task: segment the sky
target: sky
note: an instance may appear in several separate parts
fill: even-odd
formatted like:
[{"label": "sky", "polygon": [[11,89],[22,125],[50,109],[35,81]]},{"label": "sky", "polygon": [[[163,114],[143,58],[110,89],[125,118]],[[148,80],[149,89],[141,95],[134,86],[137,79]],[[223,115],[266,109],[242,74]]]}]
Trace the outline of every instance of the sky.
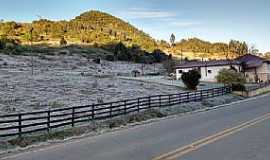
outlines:
[{"label": "sky", "polygon": [[0,11],[0,19],[7,21],[11,21],[28,22],[39,19],[40,17],[53,20],[68,20],[73,18],[83,12],[91,10],[97,10],[109,13],[113,15],[121,18],[149,34],[154,38],[168,40],[170,36],[173,32],[178,40],[195,37],[212,42],[227,42],[231,39],[234,39],[248,42],[249,45],[253,45],[263,53],[270,51],[270,0],[1,0]]}]

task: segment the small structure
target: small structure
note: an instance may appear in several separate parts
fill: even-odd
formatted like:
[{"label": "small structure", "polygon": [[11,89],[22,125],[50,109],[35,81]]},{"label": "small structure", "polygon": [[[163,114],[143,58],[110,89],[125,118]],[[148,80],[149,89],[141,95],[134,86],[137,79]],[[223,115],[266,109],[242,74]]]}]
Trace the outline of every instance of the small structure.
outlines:
[{"label": "small structure", "polygon": [[212,82],[216,82],[216,77],[221,70],[224,69],[234,69],[235,71],[244,73],[247,78],[248,83],[249,82],[269,82],[270,80],[270,61],[267,60],[257,56],[249,54],[240,57],[234,60],[224,60],[202,61],[191,61],[185,62],[175,67],[176,73],[176,79],[181,79],[182,73],[187,72],[190,70],[196,69],[200,72],[202,77],[201,80],[202,81]]}]

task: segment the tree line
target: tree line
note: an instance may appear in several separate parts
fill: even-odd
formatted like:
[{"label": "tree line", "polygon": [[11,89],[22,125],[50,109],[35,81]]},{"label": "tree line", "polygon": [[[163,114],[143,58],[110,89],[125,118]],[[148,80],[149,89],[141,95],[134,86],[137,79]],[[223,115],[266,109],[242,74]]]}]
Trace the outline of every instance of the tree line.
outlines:
[{"label": "tree line", "polygon": [[0,22],[0,35],[4,35],[10,38],[16,39],[25,43],[28,32],[33,28],[33,42],[43,42],[57,40],[63,37],[70,42],[78,42],[88,44],[96,44],[101,45],[111,43],[123,42],[126,46],[131,46],[134,44],[141,46],[144,50],[151,51],[157,48],[156,41],[147,34],[128,23],[120,19],[109,14],[98,11],[91,11],[83,13],[70,21],[53,21],[45,19],[42,19],[28,23],[4,22]]},{"label": "tree line", "polygon": [[[175,42],[176,38],[173,33],[170,38],[170,43],[164,40],[156,40],[154,39],[144,32],[136,28],[130,24],[118,18],[106,13],[98,11],[89,11],[82,14],[69,21],[53,21],[46,19],[41,19],[28,23],[7,22],[1,21],[0,24],[0,37],[1,35],[0,49],[4,47],[4,41],[12,41],[12,43],[17,44],[41,42],[44,43],[53,41],[58,42],[61,46],[65,46],[70,43],[83,44],[95,47],[102,47],[114,53],[114,48],[117,44],[121,43],[130,50],[141,55],[151,53],[158,51],[168,51],[173,54],[180,54],[183,52],[189,52],[196,57],[206,57],[211,58],[215,54],[217,54],[228,59],[234,58],[249,53],[258,54],[258,50],[253,46],[248,46],[245,41],[232,40],[228,43],[217,42],[219,43],[213,43],[196,38],[184,39],[178,42]],[[116,56],[119,59],[139,59],[124,50],[120,57]]]}]

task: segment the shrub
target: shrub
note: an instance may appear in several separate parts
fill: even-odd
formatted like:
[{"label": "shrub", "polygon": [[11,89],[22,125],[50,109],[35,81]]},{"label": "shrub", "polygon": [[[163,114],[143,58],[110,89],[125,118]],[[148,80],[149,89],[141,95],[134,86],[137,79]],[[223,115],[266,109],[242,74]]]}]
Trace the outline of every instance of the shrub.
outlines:
[{"label": "shrub", "polygon": [[199,81],[201,78],[201,73],[200,75],[199,71],[195,70],[191,70],[191,71],[183,73],[181,78],[183,82],[188,89],[196,90],[199,83]]},{"label": "shrub", "polygon": [[114,61],[115,57],[113,55],[107,54],[109,55],[106,55],[105,59],[108,61]]},{"label": "shrub", "polygon": [[115,46],[114,51],[114,56],[117,57],[118,60],[123,61],[128,60],[128,58],[129,58],[127,54],[128,54],[128,50],[126,46],[121,42],[120,42]]},{"label": "shrub", "polygon": [[0,41],[0,49],[4,49],[5,48],[5,44],[1,39]]},{"label": "shrub", "polygon": [[164,61],[168,59],[168,57],[164,52],[159,49],[157,49],[153,51],[152,54],[155,60],[155,62],[159,63]]},{"label": "shrub", "polygon": [[16,49],[16,44],[8,42],[8,43],[5,44],[5,49],[9,50],[13,50]]},{"label": "shrub", "polygon": [[63,36],[60,41],[60,46],[65,47],[67,44],[67,42]]},{"label": "shrub", "polygon": [[236,84],[232,84],[232,90],[235,91],[245,91],[246,89],[245,85],[243,84],[238,83]]},{"label": "shrub", "polygon": [[219,73],[216,78],[219,83],[223,83],[223,84],[232,86],[233,85],[242,85],[246,82],[246,78],[245,78],[244,74],[240,73],[230,69],[222,69]]}]

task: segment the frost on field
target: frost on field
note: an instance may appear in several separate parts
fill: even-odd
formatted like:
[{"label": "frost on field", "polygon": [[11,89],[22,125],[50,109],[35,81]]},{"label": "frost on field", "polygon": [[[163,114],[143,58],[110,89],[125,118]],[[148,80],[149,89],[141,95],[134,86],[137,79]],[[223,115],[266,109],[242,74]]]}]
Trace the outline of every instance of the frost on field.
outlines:
[{"label": "frost on field", "polygon": [[[169,86],[153,83],[148,83],[118,78],[121,76],[131,76],[132,70],[139,70],[143,67],[141,64],[137,64],[125,62],[110,62],[104,61],[100,64],[95,64],[90,60],[82,56],[78,55],[65,56],[61,55],[57,56],[39,55],[34,57],[34,76],[31,75],[31,57],[25,56],[16,56],[0,55],[0,109],[0,113],[8,113],[22,111],[27,111],[41,109],[83,105],[95,103],[107,102],[152,95],[174,93],[181,91],[176,86]],[[143,69],[145,73],[153,72],[162,69],[162,65],[145,65]]]}]

